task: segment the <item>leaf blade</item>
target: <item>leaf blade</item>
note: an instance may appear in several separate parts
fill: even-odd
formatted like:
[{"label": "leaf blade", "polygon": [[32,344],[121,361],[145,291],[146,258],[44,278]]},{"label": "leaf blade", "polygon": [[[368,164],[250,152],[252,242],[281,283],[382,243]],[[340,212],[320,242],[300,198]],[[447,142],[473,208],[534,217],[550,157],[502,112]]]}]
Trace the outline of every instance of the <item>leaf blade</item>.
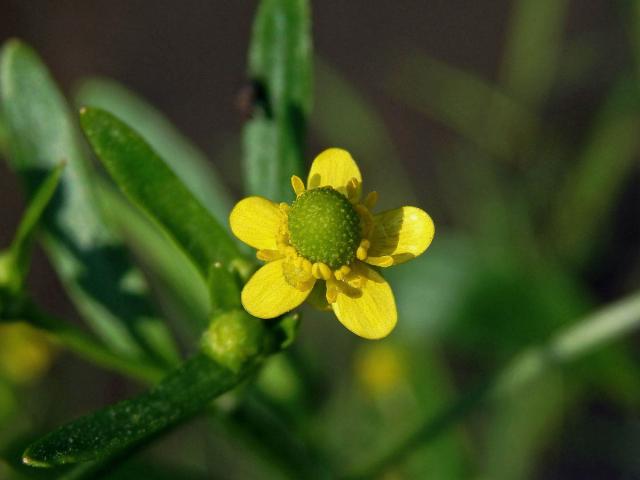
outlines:
[{"label": "leaf blade", "polygon": [[198,199],[215,217],[224,226],[232,205],[229,195],[218,174],[203,152],[194,145],[158,110],[132,91],[110,79],[96,77],[83,80],[76,91],[76,102],[78,106],[87,105],[102,108],[113,113],[129,125],[135,125],[139,132],[168,164]]},{"label": "leaf blade", "polygon": [[[90,165],[82,153],[76,125],[73,121],[64,98],[44,64],[30,47],[17,40],[11,40],[4,45],[0,59],[0,93],[9,149],[8,162],[24,182],[29,197],[33,196],[41,178],[62,160],[67,163],[61,179],[59,199],[54,208],[49,209],[43,220],[44,243],[45,249],[70,297],[93,329],[114,350],[132,359],[150,355],[163,364],[173,363],[177,358],[177,352],[167,328],[156,316],[146,294],[146,286],[140,272],[133,268],[120,241],[104,223],[101,211],[93,195],[93,177]],[[153,332],[153,339],[146,339],[149,331]]]},{"label": "leaf blade", "polygon": [[249,52],[248,73],[254,87],[255,107],[254,117],[246,124],[243,134],[244,150],[245,193],[259,195],[276,200],[289,200],[293,198],[289,186],[290,177],[295,174],[301,176],[303,168],[303,141],[306,130],[306,120],[312,105],[312,60],[309,5],[307,0],[262,0],[255,19]]},{"label": "leaf blade", "polygon": [[101,109],[88,107],[81,110],[80,119],[82,128],[94,151],[114,180],[129,199],[159,224],[163,229],[189,257],[202,275],[206,279],[210,265],[217,261],[223,263],[228,269],[240,256],[239,251],[224,229],[214,220],[203,206],[184,185],[167,165],[135,131],[111,114]]}]

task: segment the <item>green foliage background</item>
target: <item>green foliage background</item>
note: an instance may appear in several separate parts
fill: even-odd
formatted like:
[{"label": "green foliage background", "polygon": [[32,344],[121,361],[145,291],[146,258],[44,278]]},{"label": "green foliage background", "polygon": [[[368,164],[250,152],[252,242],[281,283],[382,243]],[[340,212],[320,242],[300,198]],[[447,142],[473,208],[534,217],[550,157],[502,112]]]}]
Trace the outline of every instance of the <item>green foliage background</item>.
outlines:
[{"label": "green foliage background", "polygon": [[[636,329],[640,324],[638,222],[618,213],[637,190],[640,107],[637,68],[639,6],[635,1],[619,2],[620,22],[631,58],[608,85],[583,137],[576,139],[562,115],[550,115],[550,101],[560,88],[577,90],[588,79],[593,41],[568,45],[564,38],[570,2],[562,0],[514,0],[498,75],[492,82],[416,50],[403,49],[381,75],[383,92],[394,102],[447,128],[452,137],[428,164],[435,177],[429,186],[442,202],[422,206],[435,215],[437,238],[424,256],[387,272],[399,305],[399,328],[387,339],[373,344],[327,326],[330,317],[310,310],[265,322],[251,317],[241,309],[238,292],[258,263],[228,234],[227,218],[237,180],[225,181],[205,155],[144,99],[113,80],[97,77],[81,80],[71,100],[64,97],[40,56],[22,40],[7,40],[0,56],[0,154],[23,185],[27,205],[13,241],[0,255],[0,334],[9,338],[9,325],[28,323],[54,346],[139,385],[93,413],[77,412],[78,418],[57,418],[46,410],[47,379],[21,381],[0,368],[0,478],[387,478],[487,479],[640,477],[635,451],[640,394]],[[303,175],[311,157],[306,146],[309,131],[324,145],[349,148],[362,166],[366,184],[393,205],[416,203],[421,189],[403,168],[385,119],[363,92],[313,51],[312,6],[306,0],[262,0],[256,10],[247,57],[249,115],[236,139],[242,146],[243,191],[283,201],[290,199],[289,175]],[[81,326],[44,307],[30,294],[27,279],[36,238],[83,321]],[[605,288],[592,281],[604,259],[630,259],[624,270],[604,276]],[[24,362],[33,340],[28,336],[0,346],[15,353],[7,362]],[[84,385],[75,383],[71,368],[64,397],[72,404]],[[602,407],[618,420],[603,424],[591,411]],[[596,431],[601,435],[589,441],[573,442]],[[625,231],[631,242],[614,237],[617,230]],[[217,152],[217,165],[225,161],[225,152]],[[554,459],[556,450],[569,458]]]}]

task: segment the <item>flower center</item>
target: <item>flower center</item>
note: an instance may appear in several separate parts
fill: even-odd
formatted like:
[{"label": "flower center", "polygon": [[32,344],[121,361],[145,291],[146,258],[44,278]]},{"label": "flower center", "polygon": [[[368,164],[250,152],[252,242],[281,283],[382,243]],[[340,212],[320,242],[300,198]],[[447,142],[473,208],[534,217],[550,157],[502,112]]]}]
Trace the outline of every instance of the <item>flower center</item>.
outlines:
[{"label": "flower center", "polygon": [[306,191],[295,200],[289,211],[288,218],[289,240],[298,253],[312,262],[321,262],[333,269],[349,264],[354,260],[361,238],[360,218],[348,199],[342,194],[330,187],[322,187]]}]

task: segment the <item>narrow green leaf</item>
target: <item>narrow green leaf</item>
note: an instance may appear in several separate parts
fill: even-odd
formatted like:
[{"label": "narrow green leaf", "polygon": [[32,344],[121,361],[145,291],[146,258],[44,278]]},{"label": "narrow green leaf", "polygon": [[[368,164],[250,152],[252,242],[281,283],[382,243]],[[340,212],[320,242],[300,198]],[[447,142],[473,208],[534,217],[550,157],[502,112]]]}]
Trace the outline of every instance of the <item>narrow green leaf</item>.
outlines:
[{"label": "narrow green leaf", "polygon": [[298,318],[294,315],[275,323],[253,318],[241,309],[218,316],[213,319],[210,330],[203,337],[202,350],[184,363],[148,392],[105,408],[66,425],[38,440],[25,451],[22,459],[26,464],[37,467],[46,467],[106,458],[150,440],[172,427],[187,420],[205,408],[212,399],[234,387],[254,372],[264,359],[283,348],[289,343],[288,333],[291,322]]},{"label": "narrow green leaf", "polygon": [[211,266],[209,274],[209,295],[212,311],[223,310],[230,310],[236,308],[241,308],[239,279],[226,269],[218,261]]},{"label": "narrow green leaf", "polygon": [[508,94],[533,110],[537,110],[552,86],[558,66],[558,59],[563,46],[562,36],[569,5],[568,0],[518,0],[514,2],[503,62],[501,68],[501,85]]},{"label": "narrow green leaf", "polygon": [[414,204],[416,196],[408,174],[399,157],[381,113],[377,111],[372,101],[355,85],[351,83],[333,66],[324,61],[317,60],[315,66],[316,106],[310,120],[310,127],[319,138],[322,144],[329,146],[339,146],[350,151],[362,169],[366,189],[378,190],[385,186],[379,205],[382,210],[405,204]]},{"label": "narrow green leaf", "polygon": [[274,200],[288,200],[293,198],[290,186],[290,177],[295,174],[301,175],[303,171],[303,149],[307,118],[311,109],[312,97],[312,53],[310,27],[310,9],[307,0],[262,0],[255,19],[250,47],[248,72],[253,88],[253,117],[244,128],[244,164],[246,193],[265,196]]},{"label": "narrow green leaf", "polygon": [[167,328],[155,315],[146,295],[146,286],[139,271],[132,268],[126,252],[119,240],[103,222],[102,215],[95,201],[93,178],[90,165],[83,157],[75,124],[72,120],[65,101],[46,68],[33,50],[17,40],[10,40],[3,48],[0,61],[0,86],[1,104],[8,131],[10,165],[21,175],[31,199],[43,177],[64,160],[67,165],[61,179],[59,196],[53,208],[48,209],[44,219],[44,241],[47,252],[67,291],[79,310],[95,330],[112,349],[130,358],[141,358],[146,355],[151,355],[164,363],[176,361],[177,353]]},{"label": "narrow green leaf", "polygon": [[[410,55],[403,55],[400,63],[392,68],[388,84],[392,94],[409,107],[417,110],[444,124],[494,157],[506,160],[511,160],[516,147],[533,140],[540,128],[537,118],[505,92],[472,74],[420,53],[415,53]],[[493,119],[490,125],[486,124],[489,117]],[[494,116],[499,111],[499,117]]]},{"label": "narrow green leaf", "polygon": [[98,181],[97,192],[108,219],[120,233],[124,241],[144,265],[145,271],[149,271],[162,288],[162,300],[168,300],[179,309],[180,317],[192,323],[193,328],[199,333],[207,326],[211,308],[206,284],[188,257],[154,224],[107,181]]},{"label": "narrow green leaf", "polygon": [[355,479],[375,477],[386,469],[400,461],[417,448],[435,439],[487,401],[496,401],[515,394],[543,375],[554,371],[559,367],[570,363],[614,341],[622,338],[640,327],[640,293],[636,293],[590,314],[568,327],[560,331],[545,344],[524,350],[487,382],[444,407],[442,411],[421,423],[410,433],[385,452],[375,456],[370,464],[345,477]]},{"label": "narrow green leaf", "polygon": [[245,375],[236,375],[204,354],[198,354],[186,362],[150,391],[139,396],[119,403],[81,418],[49,434],[33,444],[24,452],[23,460],[26,464],[37,467],[48,467],[103,458],[134,446],[146,438],[156,435],[177,424],[190,418],[204,408],[215,397],[235,386]]},{"label": "narrow green leaf", "polygon": [[8,155],[8,138],[9,134],[7,125],[1,107],[0,110],[0,155]]},{"label": "narrow green leaf", "polygon": [[28,273],[32,247],[34,240],[36,231],[42,216],[51,201],[58,186],[64,166],[64,164],[58,164],[51,172],[36,191],[31,200],[25,212],[19,225],[15,236],[10,247],[10,254],[13,258],[15,262],[16,273],[19,277],[21,285]]},{"label": "narrow green leaf", "polygon": [[112,80],[104,78],[90,78],[81,82],[76,94],[76,103],[80,106],[86,105],[106,109],[129,125],[134,125],[142,136],[201,202],[216,218],[221,224],[226,226],[231,204],[228,193],[212,164],[201,151],[179,132],[163,114],[139,96]]},{"label": "narrow green leaf", "polygon": [[573,166],[566,176],[566,182],[559,191],[550,225],[549,238],[555,243],[563,257],[577,264],[583,263],[602,236],[597,234],[607,222],[607,215],[614,205],[617,195],[627,179],[629,171],[634,166],[640,144],[640,116],[638,108],[640,104],[640,93],[635,78],[624,78],[615,85],[605,101],[597,118],[588,141],[579,157],[577,164]]},{"label": "narrow green leaf", "polygon": [[219,262],[231,269],[232,263],[241,256],[236,246],[227,233],[214,219],[151,147],[131,128],[108,112],[95,108],[86,108],[81,110],[81,125],[94,151],[114,180],[131,201],[143,210],[160,225],[193,262],[200,273],[206,280],[211,264]]}]

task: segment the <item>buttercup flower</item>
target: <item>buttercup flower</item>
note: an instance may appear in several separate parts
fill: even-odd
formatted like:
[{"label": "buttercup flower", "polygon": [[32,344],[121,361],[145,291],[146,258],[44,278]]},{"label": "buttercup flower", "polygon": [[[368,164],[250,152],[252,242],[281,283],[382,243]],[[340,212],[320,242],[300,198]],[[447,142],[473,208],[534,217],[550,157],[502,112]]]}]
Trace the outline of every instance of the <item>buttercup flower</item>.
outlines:
[{"label": "buttercup flower", "polygon": [[257,249],[257,258],[266,262],[250,279],[242,291],[242,304],[249,313],[260,318],[274,318],[297,307],[307,299],[316,306],[332,310],[344,326],[361,337],[375,339],[385,337],[397,323],[397,310],[391,288],[374,267],[388,267],[408,261],[424,252],[434,237],[434,225],[427,213],[416,207],[403,207],[376,214],[371,213],[379,196],[373,191],[361,200],[362,178],[358,166],[347,151],[332,147],[318,155],[312,164],[306,187],[299,177],[293,176],[291,182],[297,198],[292,204],[276,203],[259,196],[248,197],[237,203],[230,215],[231,230],[240,240]]}]

